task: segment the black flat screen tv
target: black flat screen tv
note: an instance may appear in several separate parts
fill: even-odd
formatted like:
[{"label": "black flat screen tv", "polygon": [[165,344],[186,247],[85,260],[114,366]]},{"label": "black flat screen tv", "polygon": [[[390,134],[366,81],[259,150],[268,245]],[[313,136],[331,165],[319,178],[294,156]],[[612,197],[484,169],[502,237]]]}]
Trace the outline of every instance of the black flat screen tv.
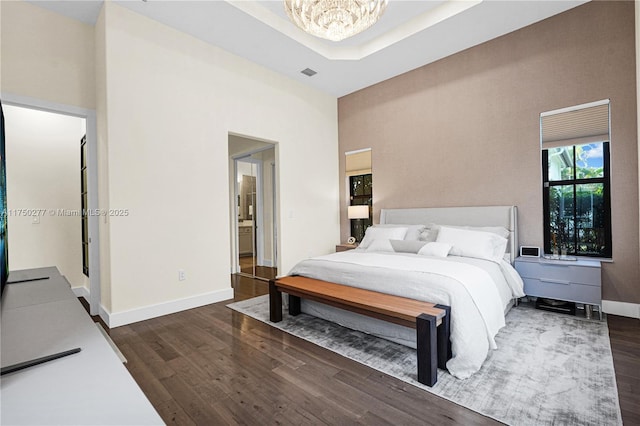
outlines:
[{"label": "black flat screen tv", "polygon": [[7,213],[6,169],[5,148],[5,129],[4,116],[2,108],[2,104],[0,101],[0,210],[1,208],[0,217],[0,282],[1,286],[0,291],[0,295],[3,293],[8,279],[9,270],[8,265],[8,258]]}]

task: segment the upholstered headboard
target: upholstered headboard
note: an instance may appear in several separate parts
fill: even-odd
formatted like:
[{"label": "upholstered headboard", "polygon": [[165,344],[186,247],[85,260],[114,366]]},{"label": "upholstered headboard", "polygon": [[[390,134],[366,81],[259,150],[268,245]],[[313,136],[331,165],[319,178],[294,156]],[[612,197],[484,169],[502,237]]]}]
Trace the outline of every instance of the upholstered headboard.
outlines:
[{"label": "upholstered headboard", "polygon": [[381,209],[380,224],[430,224],[468,226],[502,226],[510,231],[509,240],[506,251],[510,254],[511,264],[518,254],[517,206],[487,206],[485,207],[453,207],[431,208],[385,209]]}]

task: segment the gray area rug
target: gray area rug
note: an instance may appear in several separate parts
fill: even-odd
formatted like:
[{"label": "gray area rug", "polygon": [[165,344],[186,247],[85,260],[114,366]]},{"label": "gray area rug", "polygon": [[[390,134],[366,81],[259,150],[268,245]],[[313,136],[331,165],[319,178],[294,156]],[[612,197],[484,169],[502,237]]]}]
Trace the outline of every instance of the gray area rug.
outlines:
[{"label": "gray area rug", "polygon": [[500,331],[496,338],[499,349],[491,353],[480,371],[467,380],[458,380],[443,370],[439,370],[437,383],[432,389],[416,381],[416,350],[304,314],[292,318],[284,311],[282,323],[268,322],[268,295],[227,305],[232,309],[392,376],[482,414],[511,425],[617,425],[622,424],[612,358],[606,322],[590,320],[538,310],[522,305],[511,310],[506,318],[507,326]]}]

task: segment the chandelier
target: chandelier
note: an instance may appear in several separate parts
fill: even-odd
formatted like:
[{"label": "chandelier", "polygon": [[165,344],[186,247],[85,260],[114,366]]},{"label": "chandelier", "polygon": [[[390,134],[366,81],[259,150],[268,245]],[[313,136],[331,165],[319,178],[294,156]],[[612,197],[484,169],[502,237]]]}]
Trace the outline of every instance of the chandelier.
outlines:
[{"label": "chandelier", "polygon": [[285,9],[289,17],[299,28],[312,35],[334,41],[339,41],[359,33],[376,23],[385,10],[388,0],[284,0]]}]

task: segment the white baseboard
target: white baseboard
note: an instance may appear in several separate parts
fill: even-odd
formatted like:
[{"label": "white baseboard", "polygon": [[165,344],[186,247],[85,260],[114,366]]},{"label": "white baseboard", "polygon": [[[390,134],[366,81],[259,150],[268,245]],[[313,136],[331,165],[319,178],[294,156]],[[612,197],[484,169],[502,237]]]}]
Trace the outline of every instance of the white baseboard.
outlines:
[{"label": "white baseboard", "polygon": [[640,319],[640,304],[624,302],[615,301],[603,300],[602,305],[603,312],[610,314]]},{"label": "white baseboard", "polygon": [[73,287],[71,289],[78,298],[83,297],[88,303],[90,299],[90,294],[89,290],[85,287]]},{"label": "white baseboard", "polygon": [[186,298],[144,307],[122,312],[111,313],[106,310],[104,306],[100,305],[100,316],[109,328],[113,328],[141,321],[166,315],[234,298],[233,297],[233,289],[231,288]]},{"label": "white baseboard", "polygon": [[99,310],[99,315],[100,317],[104,323],[108,328],[112,328],[112,327],[109,321],[110,315],[109,311],[101,304],[100,303]]}]

